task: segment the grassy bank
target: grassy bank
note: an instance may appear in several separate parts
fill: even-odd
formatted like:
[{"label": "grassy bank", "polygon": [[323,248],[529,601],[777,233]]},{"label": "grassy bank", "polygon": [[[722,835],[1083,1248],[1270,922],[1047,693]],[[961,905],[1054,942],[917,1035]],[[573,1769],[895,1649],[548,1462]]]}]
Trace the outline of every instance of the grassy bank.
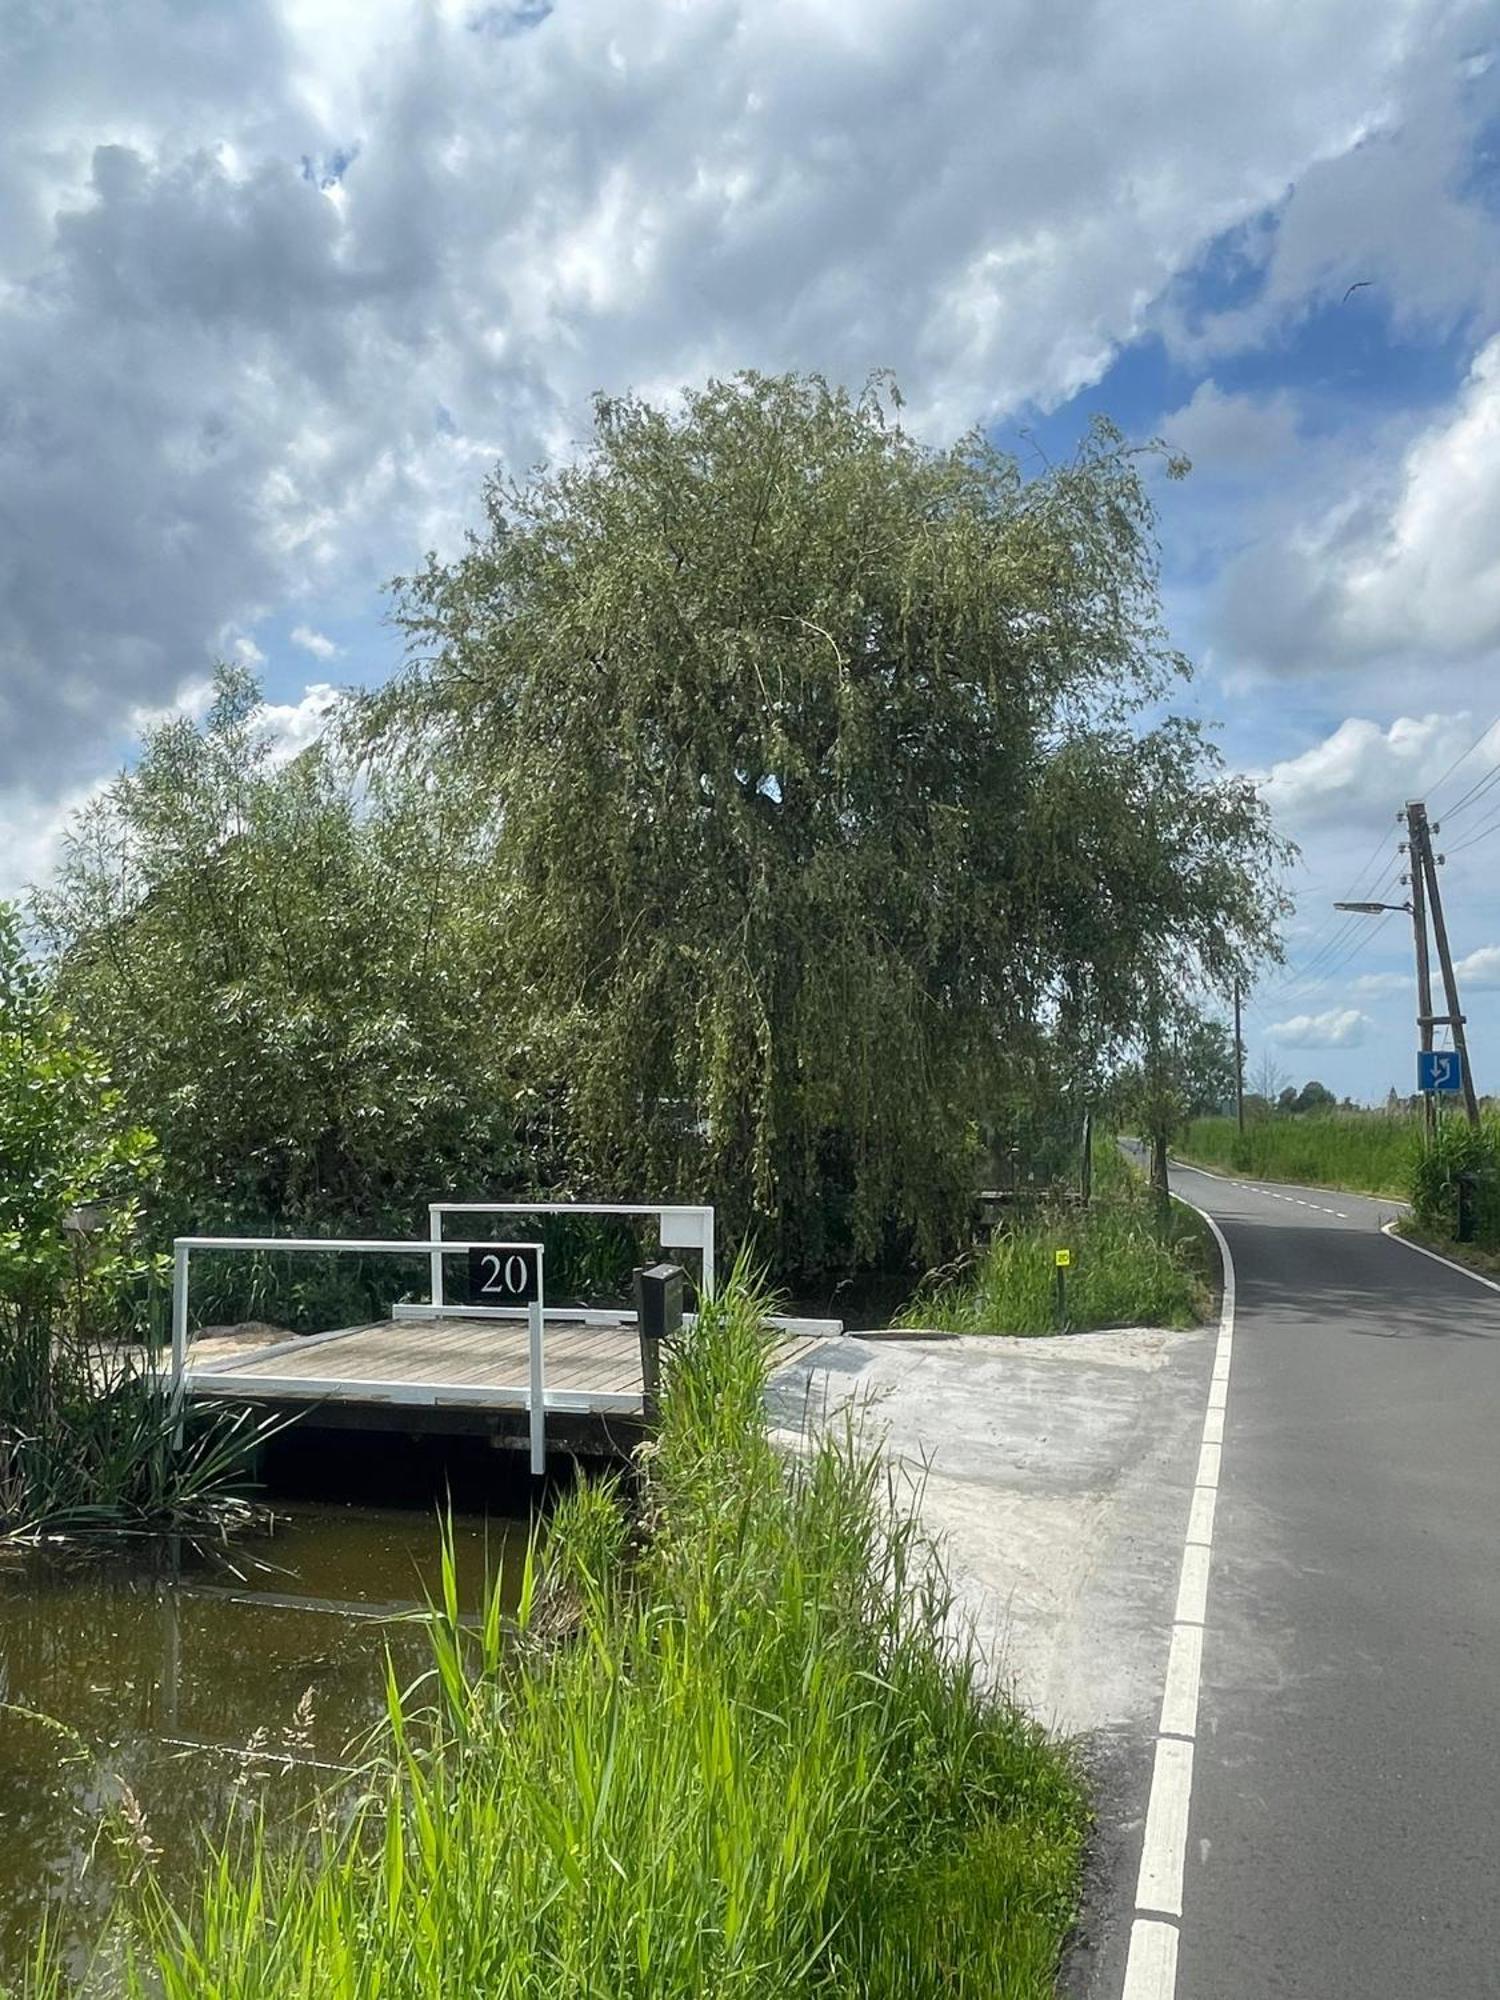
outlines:
[{"label": "grassy bank", "polygon": [[1231,1117],[1196,1119],[1187,1127],[1177,1150],[1182,1158],[1214,1169],[1266,1179],[1405,1198],[1409,1192],[1412,1169],[1420,1138],[1420,1120],[1408,1115],[1358,1111],[1322,1115],[1310,1114],[1268,1118],[1249,1124],[1242,1135]]},{"label": "grassy bank", "polygon": [[1095,1147],[1095,1196],[1088,1207],[1060,1207],[1011,1218],[979,1255],[964,1268],[928,1283],[901,1317],[904,1325],[967,1333],[1047,1334],[1060,1330],[1056,1299],[1056,1253],[1066,1249],[1071,1260],[1065,1274],[1064,1302],[1067,1325],[1073,1330],[1135,1325],[1190,1327],[1206,1315],[1217,1270],[1213,1247],[1197,1217],[1174,1205],[1166,1235],[1159,1230],[1150,1193],[1141,1175],[1124,1160],[1112,1138]]},{"label": "grassy bank", "polygon": [[[1030,1722],[979,1689],[973,1660],[944,1636],[949,1596],[909,1513],[893,1503],[883,1473],[843,1439],[789,1465],[768,1440],[762,1402],[765,1361],[758,1302],[737,1290],[705,1315],[670,1372],[659,1444],[646,1461],[643,1515],[628,1517],[609,1488],[583,1487],[559,1504],[546,1543],[545,1578],[527,1573],[516,1633],[503,1638],[497,1596],[481,1631],[463,1625],[452,1597],[434,1621],[434,1674],[425,1689],[390,1692],[389,1734],[359,1793],[286,1848],[266,1831],[210,1871],[193,1905],[176,1912],[150,1896],[114,1940],[123,1994],[181,2000],[313,2000],[336,1994],[411,2000],[452,1993],[488,2000],[654,2000],[693,1995],[1039,2000],[1049,1995],[1074,1907],[1085,1812],[1071,1764]],[[69,1990],[52,1974],[33,1982],[37,1995]]]}]

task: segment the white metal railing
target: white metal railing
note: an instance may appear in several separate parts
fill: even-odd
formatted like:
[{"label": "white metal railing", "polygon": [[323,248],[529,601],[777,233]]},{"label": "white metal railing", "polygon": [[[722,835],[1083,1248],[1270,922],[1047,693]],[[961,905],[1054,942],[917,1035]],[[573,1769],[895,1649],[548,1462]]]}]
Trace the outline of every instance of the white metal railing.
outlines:
[{"label": "white metal railing", "polygon": [[[188,1236],[174,1239],[171,1394],[180,1407],[184,1395],[189,1333],[190,1260],[194,1253],[230,1251],[429,1255],[434,1273],[434,1304],[441,1302],[441,1258],[450,1255],[466,1255],[470,1252],[534,1251],[537,1259],[537,1298],[505,1315],[509,1317],[526,1316],[529,1326],[529,1374],[527,1393],[531,1470],[539,1476],[545,1469],[544,1248],[537,1241],[445,1241],[435,1248],[433,1238],[419,1240]],[[497,1316],[498,1308],[475,1308],[489,1316]]]},{"label": "white metal railing", "polygon": [[[456,1313],[490,1317],[517,1317],[519,1310],[505,1307],[456,1307],[445,1305],[442,1260],[448,1247],[443,1235],[443,1218],[450,1215],[528,1217],[582,1215],[653,1217],[659,1221],[657,1240],[662,1249],[696,1249],[701,1255],[699,1295],[710,1296],[715,1288],[715,1211],[712,1205],[628,1203],[540,1202],[523,1200],[504,1202],[437,1202],[429,1205],[432,1308],[407,1308],[406,1313]],[[618,1322],[622,1311],[568,1306],[567,1317],[579,1321],[606,1324]]]}]

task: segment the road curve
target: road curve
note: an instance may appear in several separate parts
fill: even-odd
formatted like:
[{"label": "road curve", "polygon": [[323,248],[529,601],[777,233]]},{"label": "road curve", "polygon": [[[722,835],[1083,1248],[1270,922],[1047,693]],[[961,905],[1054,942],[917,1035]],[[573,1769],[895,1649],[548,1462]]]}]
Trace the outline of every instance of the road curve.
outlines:
[{"label": "road curve", "polygon": [[1235,1264],[1238,1292],[1205,1633],[1177,1960],[1177,2000],[1475,2000],[1500,1992],[1500,1293],[1390,1240],[1378,1227],[1399,1205],[1310,1189],[1237,1181],[1178,1167],[1173,1188],[1219,1222]]}]

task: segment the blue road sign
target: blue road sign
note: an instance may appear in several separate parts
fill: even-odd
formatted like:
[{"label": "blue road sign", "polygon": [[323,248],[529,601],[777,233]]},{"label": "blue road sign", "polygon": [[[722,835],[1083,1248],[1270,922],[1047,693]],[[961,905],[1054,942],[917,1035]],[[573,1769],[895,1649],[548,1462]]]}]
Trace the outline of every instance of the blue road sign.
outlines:
[{"label": "blue road sign", "polygon": [[1462,1057],[1456,1050],[1435,1051],[1418,1051],[1418,1090],[1424,1093],[1458,1093],[1462,1086]]}]

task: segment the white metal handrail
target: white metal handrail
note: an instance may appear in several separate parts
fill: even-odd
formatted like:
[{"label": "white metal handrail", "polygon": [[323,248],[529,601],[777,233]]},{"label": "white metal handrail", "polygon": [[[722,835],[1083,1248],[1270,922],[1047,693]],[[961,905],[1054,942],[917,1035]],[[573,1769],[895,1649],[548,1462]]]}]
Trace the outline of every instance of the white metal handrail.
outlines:
[{"label": "white metal handrail", "polygon": [[527,1399],[531,1469],[537,1476],[545,1471],[544,1246],[538,1241],[445,1241],[434,1250],[432,1238],[415,1241],[340,1238],[183,1236],[174,1239],[171,1394],[180,1407],[185,1391],[185,1372],[189,1340],[188,1315],[191,1255],[203,1251],[279,1251],[406,1255],[428,1254],[438,1275],[434,1290],[434,1304],[441,1301],[441,1257],[473,1251],[534,1251],[537,1257],[537,1298],[525,1307],[529,1330],[529,1377]]},{"label": "white metal handrail", "polygon": [[[436,1202],[428,1205],[433,1305],[440,1310],[444,1305],[442,1256],[447,1246],[443,1237],[443,1217],[450,1215],[512,1215],[521,1217],[570,1214],[652,1217],[659,1219],[658,1243],[662,1249],[697,1249],[701,1256],[699,1293],[706,1298],[715,1290],[715,1211],[713,1205],[585,1202],[542,1202],[525,1200],[502,1202]],[[586,1320],[616,1320],[619,1313],[570,1308],[570,1316]]]}]

